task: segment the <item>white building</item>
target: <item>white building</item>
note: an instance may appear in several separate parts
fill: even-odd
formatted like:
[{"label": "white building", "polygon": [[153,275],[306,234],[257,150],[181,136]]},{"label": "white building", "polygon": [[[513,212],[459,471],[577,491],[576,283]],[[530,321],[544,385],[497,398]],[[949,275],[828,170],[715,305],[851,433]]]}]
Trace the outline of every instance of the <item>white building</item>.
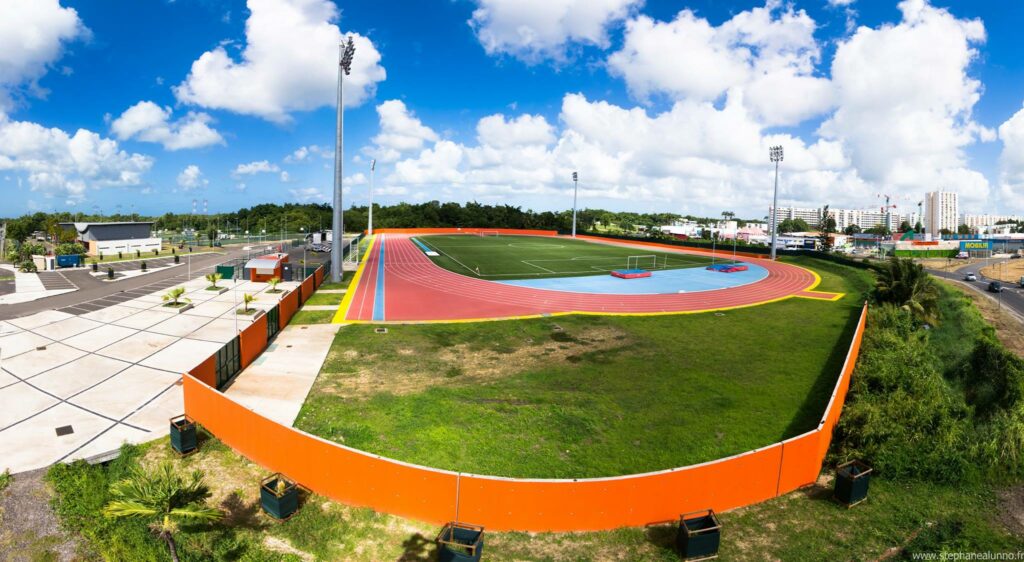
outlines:
[{"label": "white building", "polygon": [[1002,215],[980,214],[976,215],[968,214],[962,214],[960,224],[964,224],[972,228],[980,228],[985,226],[994,225],[1001,222],[1018,222],[1024,219],[1024,217],[1013,215]]},{"label": "white building", "polygon": [[941,230],[946,229],[955,233],[957,229],[959,220],[958,195],[954,192],[937,191],[926,193],[924,203],[926,232],[934,236],[938,236]]},{"label": "white building", "polygon": [[[775,213],[775,224],[779,224],[788,219],[803,219],[806,223],[812,227],[816,227],[820,221],[821,217],[821,209],[809,208],[785,207],[780,207]],[[772,216],[773,210],[769,206],[769,217]]]}]

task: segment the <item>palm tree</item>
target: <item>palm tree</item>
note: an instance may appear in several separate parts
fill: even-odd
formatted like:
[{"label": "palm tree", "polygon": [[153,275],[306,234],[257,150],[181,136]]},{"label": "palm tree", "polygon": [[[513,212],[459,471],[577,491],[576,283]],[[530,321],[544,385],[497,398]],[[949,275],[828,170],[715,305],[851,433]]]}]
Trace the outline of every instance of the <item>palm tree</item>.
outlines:
[{"label": "palm tree", "polygon": [[934,281],[921,265],[907,259],[903,259],[893,256],[878,272],[875,290],[875,299],[881,303],[890,303],[910,312],[919,319],[930,324],[936,324],[938,319],[938,290]]},{"label": "palm tree", "polygon": [[185,302],[189,302],[189,299],[181,299],[182,296],[186,291],[184,287],[177,287],[171,289],[166,293],[162,297],[163,301],[171,301],[172,305],[176,306],[179,304],[179,300],[184,300]]},{"label": "palm tree", "polygon": [[111,518],[131,517],[149,519],[150,526],[167,545],[173,562],[180,562],[173,536],[180,521],[210,522],[219,520],[223,515],[220,510],[205,506],[205,501],[210,495],[201,471],[194,471],[187,478],[175,472],[172,464],[165,462],[151,469],[135,468],[128,478],[112,485],[110,492],[113,498],[103,510],[105,516]]},{"label": "palm tree", "polygon": [[222,274],[218,273],[211,273],[206,275],[205,274],[205,279],[211,283],[211,287],[216,288],[217,286],[217,282],[222,279]]},{"label": "palm tree", "polygon": [[248,304],[255,300],[253,295],[244,292],[243,297],[243,311],[247,313],[249,311]]},{"label": "palm tree", "polygon": [[281,282],[280,278],[275,276],[267,281],[271,288],[269,292],[275,293],[278,292],[276,286]]}]

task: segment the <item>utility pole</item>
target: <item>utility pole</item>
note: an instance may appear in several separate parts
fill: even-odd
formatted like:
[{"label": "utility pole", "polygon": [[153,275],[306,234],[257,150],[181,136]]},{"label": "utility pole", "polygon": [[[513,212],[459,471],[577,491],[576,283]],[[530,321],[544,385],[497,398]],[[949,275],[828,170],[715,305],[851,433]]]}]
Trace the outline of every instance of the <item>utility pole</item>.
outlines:
[{"label": "utility pole", "polygon": [[575,238],[576,237],[577,215],[577,205],[578,183],[578,173],[574,171],[572,177],[574,184],[573,214],[572,225],[572,237]]},{"label": "utility pole", "polygon": [[778,212],[777,208],[778,180],[779,163],[783,160],[783,147],[780,145],[770,147],[770,158],[771,162],[775,163],[775,173],[774,190],[771,220],[772,224],[771,228],[772,232],[771,240],[770,259],[774,261],[776,258],[777,232],[777,220]]},{"label": "utility pole", "polygon": [[373,201],[374,181],[375,163],[375,159],[371,159],[371,164],[370,174],[369,193],[368,227],[368,236],[373,236]]},{"label": "utility pole", "polygon": [[338,284],[341,280],[342,271],[343,243],[344,229],[342,187],[343,139],[343,76],[350,74],[352,58],[355,51],[354,40],[349,36],[346,42],[339,46],[339,60],[337,94],[337,107],[335,165],[333,204],[333,234],[331,256],[331,281]]}]

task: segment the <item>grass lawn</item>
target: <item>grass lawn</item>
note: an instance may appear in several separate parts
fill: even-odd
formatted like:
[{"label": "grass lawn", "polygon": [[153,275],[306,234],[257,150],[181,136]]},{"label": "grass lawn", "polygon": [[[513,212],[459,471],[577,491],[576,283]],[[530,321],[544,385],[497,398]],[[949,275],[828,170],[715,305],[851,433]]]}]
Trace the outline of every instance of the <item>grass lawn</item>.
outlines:
[{"label": "grass lawn", "polygon": [[346,294],[341,293],[325,293],[318,290],[306,301],[305,305],[339,305]]},{"label": "grass lawn", "polygon": [[326,324],[331,322],[335,314],[335,311],[319,310],[300,310],[293,315],[290,324]]},{"label": "grass lawn", "polygon": [[846,353],[860,308],[860,294],[868,285],[868,272],[828,263],[814,262],[827,290],[841,290],[849,295],[838,303],[796,299],[723,313],[650,317],[579,317],[459,324],[389,326],[388,334],[376,334],[373,326],[354,325],[341,330],[297,421],[296,427],[365,451],[440,468],[503,476],[564,478],[608,476],[663,469],[706,461],[760,447],[814,428],[820,417]]},{"label": "grass lawn", "polygon": [[[542,278],[606,274],[612,270],[630,267],[648,269],[678,269],[707,266],[712,259],[700,256],[658,251],[648,248],[631,248],[563,238],[523,236],[431,235],[416,237],[418,241],[438,252],[440,256],[430,258],[439,266],[460,274],[483,278],[507,279],[526,278]],[[629,260],[629,256],[647,256],[641,259]]]},{"label": "grass lawn", "polygon": [[[106,519],[98,512],[109,499],[107,487],[134,466],[171,459],[179,471],[203,470],[212,495],[207,504],[221,508],[228,515],[216,524],[183,527],[175,536],[183,560],[308,561],[434,560],[436,526],[339,504],[318,496],[305,496],[296,515],[284,524],[275,523],[259,510],[257,482],[266,472],[205,434],[197,453],[179,460],[170,453],[166,437],[145,445],[125,447],[121,458],[106,466],[77,463],[52,467],[48,478],[57,495],[55,508],[63,523],[86,542],[83,559],[138,560],[167,560],[166,546],[139,521]],[[1008,516],[995,497],[1004,491],[978,486],[964,488],[873,479],[869,501],[850,510],[832,503],[827,480],[818,485],[754,506],[719,515],[723,525],[722,560],[872,560],[895,555],[892,559],[911,559],[914,553],[946,550],[1011,552],[1022,548],[1021,541],[1008,534],[1000,521]],[[486,533],[486,558],[490,561],[612,560],[627,561],[679,561],[673,546],[675,527],[668,526],[597,532],[557,533]],[[31,559],[48,560],[48,549],[43,544]],[[0,532],[0,549],[6,538]]]}]

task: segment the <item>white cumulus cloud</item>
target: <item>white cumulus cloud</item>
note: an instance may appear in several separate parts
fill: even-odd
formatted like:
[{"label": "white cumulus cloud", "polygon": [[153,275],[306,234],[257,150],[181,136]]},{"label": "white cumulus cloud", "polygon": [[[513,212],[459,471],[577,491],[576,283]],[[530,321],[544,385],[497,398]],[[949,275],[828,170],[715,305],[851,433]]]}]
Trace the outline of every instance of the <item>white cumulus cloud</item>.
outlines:
[{"label": "white cumulus cloud", "polygon": [[959,19],[945,9],[933,7],[923,0],[906,0],[898,4],[903,16],[901,22],[875,28],[861,27],[848,39],[839,44],[832,65],[832,78],[836,93],[837,110],[821,127],[820,134],[843,144],[859,174],[866,180],[897,191],[919,193],[940,188],[954,189],[960,193],[962,205],[979,205],[989,196],[989,184],[981,174],[968,168],[964,148],[978,141],[993,140],[994,132],[973,121],[972,111],[981,94],[982,84],[968,72],[978,55],[977,48],[987,38],[981,20]]},{"label": "white cumulus cloud", "polygon": [[328,197],[322,189],[311,187],[299,188],[289,190],[293,198],[300,203],[322,203],[328,201]]},{"label": "white cumulus cloud", "polygon": [[74,204],[86,198],[88,189],[136,186],[142,185],[142,176],[151,168],[153,160],[150,156],[123,151],[115,140],[100,137],[97,133],[82,128],[71,134],[57,128],[48,128],[32,122],[12,121],[0,113],[0,171],[12,170],[26,174],[30,188],[46,195],[63,197],[67,203]]},{"label": "white cumulus cloud", "polygon": [[[330,0],[248,0],[250,15],[246,22],[246,41],[240,60],[235,60],[222,45],[203,54],[193,63],[188,77],[173,90],[179,101],[204,107],[257,116],[276,122],[287,122],[291,112],[310,110],[334,103],[336,94],[338,46],[345,38],[336,24],[340,11]],[[374,96],[377,83],[385,79],[385,69],[380,65],[381,55],[366,36],[353,33],[356,48],[351,73],[343,82],[346,107],[357,106]]]},{"label": "white cumulus cloud", "polygon": [[627,21],[623,47],[608,58],[608,65],[612,74],[623,77],[632,95],[646,101],[653,94],[664,94],[673,99],[716,100],[732,89],[743,89],[748,105],[763,123],[777,125],[794,124],[829,110],[832,104],[832,90],[828,80],[815,75],[815,66],[820,56],[820,48],[814,37],[816,23],[803,10],[795,11],[789,5],[783,10],[778,0],[769,0],[765,6],[741,12],[717,27],[689,10],[682,10],[671,22],[661,22],[642,15]]},{"label": "white cumulus cloud", "polygon": [[249,163],[237,165],[235,169],[232,173],[235,176],[252,175],[260,173],[272,173],[279,172],[280,168],[275,164],[273,164],[266,160],[254,161]]},{"label": "white cumulus cloud", "polygon": [[186,167],[177,177],[177,184],[185,191],[191,191],[206,186],[209,182],[203,175],[202,171],[198,166],[193,164]]},{"label": "white cumulus cloud", "polygon": [[88,35],[88,31],[73,8],[61,7],[58,0],[5,0],[0,3],[0,111],[7,109],[17,88],[27,84],[29,94],[38,95],[46,94],[37,82],[54,62],[60,58],[66,43]]},{"label": "white cumulus cloud", "polygon": [[380,162],[392,162],[409,153],[422,149],[425,143],[436,141],[440,138],[434,130],[422,124],[421,120],[413,115],[401,100],[388,100],[377,106],[377,110],[380,126],[380,132],[371,139],[374,145],[363,149],[364,153],[375,158]]},{"label": "white cumulus cloud", "polygon": [[488,55],[509,54],[529,63],[535,63],[545,58],[565,60],[568,46],[573,43],[593,45],[604,48],[609,45],[608,30],[610,26],[625,19],[633,9],[641,5],[643,0],[476,0],[477,7],[469,22]]},{"label": "white cumulus cloud", "polygon": [[159,143],[169,150],[175,150],[196,148],[225,143],[221,134],[210,126],[212,119],[208,114],[200,112],[190,112],[184,117],[174,121],[170,120],[172,112],[169,107],[161,107],[151,101],[141,101],[128,109],[111,124],[111,130],[119,140],[133,139],[145,142]]}]

